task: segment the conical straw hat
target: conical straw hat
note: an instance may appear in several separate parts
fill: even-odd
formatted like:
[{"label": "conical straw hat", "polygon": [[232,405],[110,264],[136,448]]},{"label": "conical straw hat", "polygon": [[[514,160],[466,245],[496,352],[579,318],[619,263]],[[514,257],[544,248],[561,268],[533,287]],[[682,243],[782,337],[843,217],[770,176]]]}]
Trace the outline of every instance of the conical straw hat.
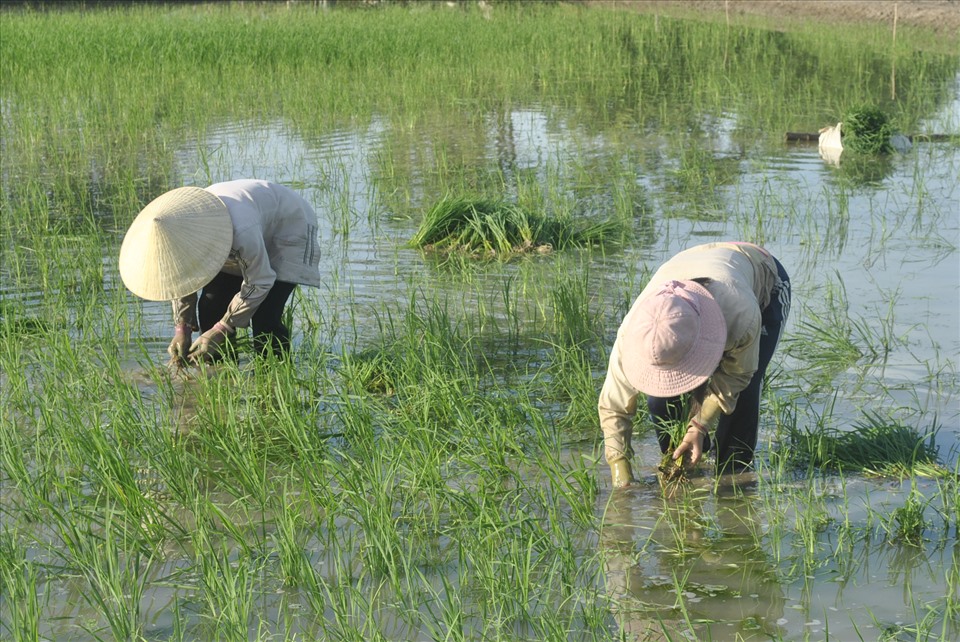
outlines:
[{"label": "conical straw hat", "polygon": [[147,205],[134,220],[124,237],[119,256],[119,270],[125,286],[138,297],[156,301],[177,299],[197,291],[209,282],[223,267],[232,245],[233,227],[225,205],[216,195],[197,187],[183,187],[166,192]]}]

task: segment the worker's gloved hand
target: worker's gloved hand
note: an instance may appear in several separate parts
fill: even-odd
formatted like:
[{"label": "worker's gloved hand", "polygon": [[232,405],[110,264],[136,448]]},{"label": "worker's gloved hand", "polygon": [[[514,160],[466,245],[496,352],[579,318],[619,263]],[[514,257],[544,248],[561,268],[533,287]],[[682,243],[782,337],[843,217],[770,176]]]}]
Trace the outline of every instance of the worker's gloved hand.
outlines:
[{"label": "worker's gloved hand", "polygon": [[177,324],[174,336],[169,345],[167,351],[170,357],[170,365],[178,368],[186,365],[191,343],[192,335],[192,327],[188,324]]},{"label": "worker's gloved hand", "polygon": [[634,485],[636,481],[633,476],[630,464],[626,459],[620,459],[610,464],[612,483],[613,488],[622,488]]},{"label": "worker's gloved hand", "polygon": [[691,466],[697,464],[700,460],[703,454],[704,441],[707,435],[707,430],[701,425],[695,422],[691,422],[688,426],[687,432],[678,446],[673,453],[673,459],[680,459],[685,453],[689,453],[689,458],[686,462]]},{"label": "worker's gloved hand", "polygon": [[199,338],[191,345],[188,357],[191,363],[210,363],[216,360],[220,357],[223,346],[232,330],[229,326],[219,321],[213,328],[201,334]]}]

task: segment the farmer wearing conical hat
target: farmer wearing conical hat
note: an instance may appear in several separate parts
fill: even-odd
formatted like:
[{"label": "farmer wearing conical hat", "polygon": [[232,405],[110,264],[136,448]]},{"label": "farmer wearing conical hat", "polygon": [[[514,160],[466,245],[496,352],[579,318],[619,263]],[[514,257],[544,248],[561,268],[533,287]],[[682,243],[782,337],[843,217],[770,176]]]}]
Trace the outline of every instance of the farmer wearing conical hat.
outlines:
[{"label": "farmer wearing conical hat", "polygon": [[[722,242],[700,245],[681,252],[663,264],[654,274],[622,322],[610,355],[608,371],[599,397],[598,410],[605,443],[605,453],[615,488],[632,483],[631,450],[632,417],[636,413],[638,395],[644,394],[663,454],[673,447],[674,460],[689,454],[689,464],[696,464],[712,442],[716,447],[718,470],[742,470],[752,462],[757,441],[761,385],[790,309],[790,280],[781,263],[766,250],[750,243]],[[671,444],[668,424],[685,420],[686,432],[679,444]]]},{"label": "farmer wearing conical hat", "polygon": [[[254,344],[258,351],[288,351],[291,333],[281,320],[287,301],[297,284],[318,286],[320,282],[316,212],[299,194],[284,186],[260,180],[244,179],[214,184],[206,188],[182,187],[160,195],[140,212],[126,233],[120,250],[119,267],[124,284],[137,296],[153,301],[172,300],[176,331],[168,349],[173,364],[216,360],[233,331],[251,324]],[[191,337],[194,331],[202,332],[194,342]]]}]

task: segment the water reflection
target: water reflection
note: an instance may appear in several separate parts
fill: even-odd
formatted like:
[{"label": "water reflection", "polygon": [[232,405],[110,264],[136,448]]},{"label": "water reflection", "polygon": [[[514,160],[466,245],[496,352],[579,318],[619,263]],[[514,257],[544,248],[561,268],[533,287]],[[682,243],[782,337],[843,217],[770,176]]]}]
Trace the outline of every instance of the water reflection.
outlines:
[{"label": "water reflection", "polygon": [[786,600],[774,563],[760,541],[761,520],[757,512],[755,490],[737,484],[709,499],[703,488],[690,487],[673,500],[665,499],[657,486],[612,493],[607,505],[600,541],[604,556],[608,592],[624,637],[632,641],[696,639],[766,640],[784,634],[781,624]]}]

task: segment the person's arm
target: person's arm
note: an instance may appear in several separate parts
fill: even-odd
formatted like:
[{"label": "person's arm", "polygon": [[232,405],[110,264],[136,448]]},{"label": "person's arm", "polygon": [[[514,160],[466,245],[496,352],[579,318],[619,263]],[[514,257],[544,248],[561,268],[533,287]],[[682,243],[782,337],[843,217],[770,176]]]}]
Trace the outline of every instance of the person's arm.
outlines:
[{"label": "person's arm", "polygon": [[192,332],[198,329],[196,315],[197,293],[193,293],[179,299],[171,301],[172,305],[175,332],[167,350],[170,357],[170,364],[177,367],[184,365],[188,355],[192,340]]},{"label": "person's arm", "polygon": [[198,293],[192,293],[171,302],[172,306],[174,322],[175,326],[188,326],[192,331],[196,331],[198,327],[196,312],[198,297]]},{"label": "person's arm", "polygon": [[621,368],[618,345],[615,343],[611,352],[607,374],[598,401],[598,410],[601,428],[604,438],[605,457],[610,467],[612,480],[614,487],[626,486],[634,480],[630,463],[633,454],[631,443],[633,424],[632,419],[636,412],[638,392],[628,384]]},{"label": "person's arm", "polygon": [[239,291],[234,297],[220,321],[232,331],[237,328],[248,326],[252,317],[272,288],[276,279],[276,274],[270,264],[268,253],[260,229],[257,227],[247,231],[240,237],[242,241],[236,255],[242,274],[243,280]]},{"label": "person's arm", "polygon": [[239,327],[246,327],[274,284],[276,275],[270,264],[266,248],[259,226],[235,234],[235,245],[230,258],[239,264],[243,279],[238,293],[234,296],[222,318],[210,329],[205,332],[190,346],[190,357],[192,361],[210,361],[218,354],[227,337]]}]

